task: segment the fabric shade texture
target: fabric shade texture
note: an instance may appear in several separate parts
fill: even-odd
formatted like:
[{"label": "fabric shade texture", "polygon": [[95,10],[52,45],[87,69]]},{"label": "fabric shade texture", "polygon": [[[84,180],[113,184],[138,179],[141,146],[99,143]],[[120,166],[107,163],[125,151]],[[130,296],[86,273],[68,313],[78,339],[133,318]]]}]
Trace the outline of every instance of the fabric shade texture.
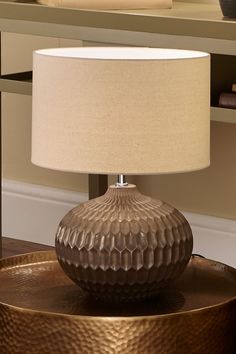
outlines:
[{"label": "fabric shade texture", "polygon": [[180,50],[146,48],[98,47],[89,48],[63,48],[39,50],[34,53],[33,78],[32,162],[39,166],[57,170],[86,173],[107,174],[148,174],[171,173],[197,170],[209,166],[210,134],[210,59],[208,53]]}]

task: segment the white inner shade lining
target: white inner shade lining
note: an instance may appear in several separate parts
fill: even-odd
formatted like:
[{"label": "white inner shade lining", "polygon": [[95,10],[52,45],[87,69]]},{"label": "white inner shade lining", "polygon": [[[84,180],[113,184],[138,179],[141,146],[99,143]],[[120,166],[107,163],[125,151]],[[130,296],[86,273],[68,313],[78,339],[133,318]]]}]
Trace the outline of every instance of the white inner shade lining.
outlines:
[{"label": "white inner shade lining", "polygon": [[71,48],[60,48],[44,49],[35,51],[36,55],[40,55],[54,57],[75,58],[80,59],[115,60],[167,60],[190,59],[194,59],[206,57],[210,54],[198,51],[180,50],[173,49],[151,48],[143,47],[139,48],[119,47],[116,48],[112,47],[94,47],[88,48],[75,47]]}]

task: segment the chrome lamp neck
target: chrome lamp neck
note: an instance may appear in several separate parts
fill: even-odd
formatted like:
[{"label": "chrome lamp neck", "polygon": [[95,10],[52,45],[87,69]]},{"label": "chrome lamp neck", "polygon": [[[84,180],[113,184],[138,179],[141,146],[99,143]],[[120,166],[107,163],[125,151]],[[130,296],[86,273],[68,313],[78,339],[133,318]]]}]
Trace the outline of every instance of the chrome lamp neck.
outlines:
[{"label": "chrome lamp neck", "polygon": [[120,173],[117,177],[116,187],[124,187],[128,186],[128,182],[127,184],[125,175],[121,174]]}]

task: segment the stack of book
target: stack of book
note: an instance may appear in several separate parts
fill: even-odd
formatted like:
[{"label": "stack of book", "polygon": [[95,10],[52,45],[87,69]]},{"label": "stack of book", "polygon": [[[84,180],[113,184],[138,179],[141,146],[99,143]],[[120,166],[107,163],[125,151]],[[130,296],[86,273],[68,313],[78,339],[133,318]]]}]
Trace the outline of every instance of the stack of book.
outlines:
[{"label": "stack of book", "polygon": [[105,9],[109,10],[122,9],[167,9],[172,8],[172,0],[37,0],[40,4],[49,6],[62,7],[72,8],[85,9]]},{"label": "stack of book", "polygon": [[232,91],[230,92],[223,92],[220,94],[219,101],[219,107],[227,108],[232,109],[236,109],[236,84],[233,84],[232,87]]}]

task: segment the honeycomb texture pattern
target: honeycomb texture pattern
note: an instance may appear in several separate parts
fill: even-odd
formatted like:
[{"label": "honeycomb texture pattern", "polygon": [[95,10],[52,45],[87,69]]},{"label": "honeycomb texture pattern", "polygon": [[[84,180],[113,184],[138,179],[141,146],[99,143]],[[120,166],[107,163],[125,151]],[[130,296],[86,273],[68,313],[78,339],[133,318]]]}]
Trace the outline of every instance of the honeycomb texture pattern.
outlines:
[{"label": "honeycomb texture pattern", "polygon": [[111,301],[125,301],[136,300],[151,297],[157,294],[160,288],[180,275],[185,268],[191,256],[193,244],[192,232],[188,223],[181,213],[171,206],[161,201],[155,200],[141,194],[133,184],[127,187],[119,188],[111,185],[105,195],[82,204],[70,211],[61,221],[56,236],[56,250],[59,262],[66,274],[81,287],[95,297]]}]

